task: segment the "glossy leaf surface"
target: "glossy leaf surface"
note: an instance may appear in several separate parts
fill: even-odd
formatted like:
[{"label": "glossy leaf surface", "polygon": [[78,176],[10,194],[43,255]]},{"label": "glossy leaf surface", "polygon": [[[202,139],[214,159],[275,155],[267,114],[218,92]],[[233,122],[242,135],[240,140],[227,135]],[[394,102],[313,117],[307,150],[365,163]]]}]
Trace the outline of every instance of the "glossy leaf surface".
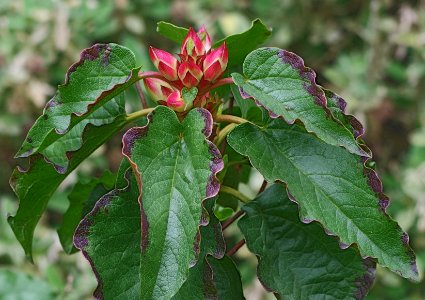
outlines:
[{"label": "glossy leaf surface", "polygon": [[205,207],[208,212],[210,220],[208,225],[200,228],[200,248],[199,257],[196,265],[191,268],[187,279],[173,299],[211,299],[216,298],[218,293],[213,272],[210,265],[207,260],[207,256],[211,256],[216,259],[219,259],[223,257],[225,252],[225,242],[222,233],[221,225],[218,219],[214,215],[213,211],[215,199],[211,199],[206,201]]},{"label": "glossy leaf surface", "polygon": [[7,218],[16,236],[23,246],[27,256],[31,258],[32,237],[34,229],[50,198],[59,185],[66,177],[74,169],[95,150],[126,124],[125,113],[125,103],[122,92],[138,79],[138,68],[135,68],[135,58],[132,52],[126,48],[115,44],[97,44],[82,51],[80,60],[70,67],[67,73],[65,83],[59,87],[57,93],[47,104],[43,114],[31,128],[25,141],[16,157],[25,157],[30,156],[30,165],[28,171],[23,171],[19,168],[15,169],[10,180],[11,185],[20,201],[20,205],[15,216]]},{"label": "glossy leaf surface", "polygon": [[263,284],[270,290],[277,293],[284,299],[310,299],[314,298],[345,299],[363,299],[373,283],[375,272],[375,263],[369,259],[363,260],[356,248],[350,247],[344,250],[340,248],[336,237],[326,235],[318,223],[303,224],[298,217],[298,206],[288,198],[285,187],[280,184],[274,184],[250,203],[244,205],[242,209],[246,214],[239,220],[238,224],[245,237],[248,248],[259,257],[258,276]]},{"label": "glossy leaf surface", "polygon": [[84,50],[81,54],[80,61],[71,66],[67,73],[65,83],[59,86],[56,94],[47,104],[43,113],[30,130],[24,143],[16,156],[25,157],[38,153],[42,153],[44,157],[54,165],[58,172],[65,173],[68,167],[67,152],[78,150],[81,146],[82,141],[81,137],[87,124],[99,126],[111,123],[116,117],[125,113],[123,99],[118,97],[115,102],[108,103],[132,84],[138,80],[138,69],[136,65],[134,54],[126,48],[115,44],[97,44]]},{"label": "glossy leaf surface", "polygon": [[247,100],[252,97],[260,105],[266,108],[272,117],[282,116],[288,123],[292,123],[299,119],[305,126],[308,131],[314,133],[321,139],[330,144],[344,147],[353,153],[365,156],[369,156],[357,143],[352,133],[332,115],[327,105],[325,93],[316,84],[314,71],[304,66],[304,61],[296,54],[276,48],[260,48],[250,53],[246,58],[243,64],[243,75],[236,73],[232,74],[233,79],[240,89],[242,96]]},{"label": "glossy leaf surface", "polygon": [[123,152],[129,159],[135,173],[142,188],[140,200],[142,220],[142,233],[141,246],[142,250],[140,271],[142,298],[168,298],[176,294],[185,281],[189,273],[189,267],[195,264],[199,251],[199,243],[196,239],[200,225],[205,224],[205,217],[200,217],[207,212],[203,208],[203,200],[216,196],[219,189],[219,183],[215,174],[221,170],[223,165],[218,149],[206,138],[210,136],[213,124],[211,114],[203,109],[193,109],[187,114],[182,122],[179,121],[175,112],[164,106],[158,106],[149,117],[150,123],[144,127],[135,127],[126,132],[123,138]]},{"label": "glossy leaf surface", "polygon": [[289,125],[280,119],[275,119],[263,128],[247,123],[240,125],[233,130],[228,137],[228,142],[235,150],[244,155],[248,156],[254,167],[259,170],[268,181],[273,182],[277,180],[285,182],[288,186],[288,190],[300,206],[300,217],[303,222],[317,220],[330,232],[339,236],[343,244],[350,245],[356,242],[362,255],[377,258],[379,263],[407,278],[418,279],[414,255],[408,244],[408,236],[401,229],[397,223],[386,214],[385,209],[388,204],[388,199],[382,192],[382,186],[375,172],[364,167],[362,158],[347,152],[345,149],[327,144],[308,133],[299,125]]}]

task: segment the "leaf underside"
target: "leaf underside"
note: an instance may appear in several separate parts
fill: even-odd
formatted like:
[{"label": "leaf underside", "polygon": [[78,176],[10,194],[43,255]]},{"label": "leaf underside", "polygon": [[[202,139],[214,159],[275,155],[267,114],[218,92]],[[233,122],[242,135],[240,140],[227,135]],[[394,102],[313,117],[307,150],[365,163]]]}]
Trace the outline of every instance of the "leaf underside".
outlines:
[{"label": "leaf underside", "polygon": [[336,238],[325,234],[322,227],[317,223],[303,224],[298,217],[298,206],[287,197],[285,186],[279,184],[274,184],[250,203],[244,205],[242,209],[247,214],[237,223],[245,237],[248,248],[257,255],[259,260],[258,273],[259,279],[269,290],[279,294],[284,299],[310,299],[315,298],[338,299],[363,299],[372,285],[375,273],[375,263],[370,259],[362,259],[357,249],[352,247],[342,250]]},{"label": "leaf underside", "polygon": [[364,167],[364,159],[348,152],[345,149],[327,144],[307,132],[300,125],[289,125],[280,119],[274,119],[265,126],[261,128],[255,125],[246,123],[235,128],[228,137],[229,145],[242,155],[248,156],[252,164],[269,181],[273,182],[277,180],[286,183],[290,194],[299,205],[300,211],[300,217],[303,222],[319,221],[329,233],[337,235],[341,240],[342,246],[357,243],[362,255],[377,258],[379,263],[407,278],[417,280],[418,276],[414,254],[408,244],[408,236],[401,229],[397,223],[386,214],[385,209],[388,204],[388,199],[382,192],[381,183],[374,172]]},{"label": "leaf underside", "polygon": [[298,119],[304,124],[307,131],[314,133],[322,140],[332,145],[342,146],[353,153],[365,156],[370,156],[358,144],[351,132],[333,116],[327,105],[326,96],[320,87],[316,84],[314,71],[304,66],[303,60],[293,53],[276,48],[260,48],[250,53],[246,58],[243,64],[243,75],[236,73],[231,74],[235,82],[239,86],[241,95],[246,99],[253,98],[261,106],[267,109],[272,117],[283,117],[288,123],[292,124]]}]

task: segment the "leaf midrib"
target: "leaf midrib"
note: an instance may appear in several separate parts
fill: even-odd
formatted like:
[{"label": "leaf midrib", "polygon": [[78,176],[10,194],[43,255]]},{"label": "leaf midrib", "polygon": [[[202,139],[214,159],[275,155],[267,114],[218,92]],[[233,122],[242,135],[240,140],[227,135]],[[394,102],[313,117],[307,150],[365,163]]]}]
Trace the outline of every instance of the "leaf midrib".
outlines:
[{"label": "leaf midrib", "polygon": [[[318,190],[326,199],[330,199],[330,203],[347,218],[363,235],[367,240],[372,241],[370,242],[384,254],[379,257],[385,258],[383,257],[387,257],[385,250],[384,250],[373,241],[360,229],[356,223],[349,218],[343,210],[340,209],[332,199],[332,197],[328,196],[323,190],[316,186],[310,178],[310,177],[305,174],[290,160],[286,154],[286,153],[282,152],[274,143],[268,143],[268,145],[272,145],[276,150],[277,148],[277,152],[281,153],[290,164],[300,173],[307,178],[310,183],[311,183],[315,190]],[[267,130],[264,130],[266,136],[270,136],[270,133],[267,132]],[[389,261],[394,261],[390,257]],[[381,263],[381,264],[385,266],[385,263]],[[351,242],[351,244],[355,243],[356,242]],[[373,251],[375,254],[376,255],[376,251]],[[398,261],[397,260],[397,265],[399,265]],[[269,141],[271,139],[268,137]],[[277,130],[281,130],[283,129],[279,129]],[[360,244],[359,242],[359,246],[360,248]]]}]

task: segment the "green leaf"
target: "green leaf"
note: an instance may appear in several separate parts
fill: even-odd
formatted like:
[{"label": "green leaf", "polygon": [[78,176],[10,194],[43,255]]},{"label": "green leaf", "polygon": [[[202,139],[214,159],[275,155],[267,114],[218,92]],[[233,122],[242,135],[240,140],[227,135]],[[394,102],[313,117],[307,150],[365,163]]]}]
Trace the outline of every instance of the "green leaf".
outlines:
[{"label": "green leaf", "polygon": [[54,294],[53,290],[46,282],[36,278],[32,277],[25,273],[2,269],[0,269],[0,299],[9,300],[17,299],[30,300],[44,299],[43,300],[57,299],[57,295]]},{"label": "green leaf", "polygon": [[244,76],[235,72],[231,75],[240,89],[241,94],[245,99],[254,98],[259,104],[267,109],[272,117],[282,116],[289,124],[298,119],[306,126],[307,131],[315,133],[322,140],[332,145],[343,146],[351,152],[364,156],[370,156],[357,143],[351,131],[337,120],[326,105],[326,98],[324,92],[316,85],[314,71],[304,66],[303,60],[293,53],[276,48],[261,48],[250,53],[246,58],[243,65]]},{"label": "green leaf", "polygon": [[246,56],[252,51],[262,44],[271,36],[272,32],[260,19],[255,19],[252,23],[251,27],[246,31],[242,33],[229,36],[214,43],[214,48],[218,47],[224,42],[226,42],[229,57],[228,62],[228,68],[233,66],[237,66],[242,64]]},{"label": "green leaf", "polygon": [[198,93],[198,89],[195,87],[189,89],[185,87],[182,90],[182,96],[185,102],[185,110],[192,106],[193,102],[195,99]]},{"label": "green leaf", "polygon": [[85,50],[81,54],[80,61],[71,66],[67,73],[65,83],[58,87],[57,93],[46,105],[43,115],[38,118],[36,122],[30,130],[24,143],[15,157],[26,157],[39,153],[43,154],[46,160],[52,163],[59,173],[66,173],[68,166],[67,152],[77,150],[81,147],[82,141],[81,137],[87,124],[99,126],[113,122],[116,117],[125,113],[124,108],[124,100],[119,97],[110,103],[109,102],[131,85],[138,80],[138,70],[135,66],[136,62],[134,55],[129,49],[115,44],[97,44]]},{"label": "green leaf", "polygon": [[207,260],[213,271],[215,282],[216,287],[218,292],[218,299],[244,299],[240,273],[239,272],[231,258],[225,256],[220,259],[216,259],[212,257],[207,257]]},{"label": "green leaf", "polygon": [[93,178],[88,182],[82,182],[80,181],[76,183],[68,197],[70,204],[65,214],[64,214],[62,223],[58,231],[59,238],[63,248],[67,254],[73,253],[76,250],[73,246],[73,238],[74,232],[80,222],[86,214],[90,212],[99,198],[114,187],[115,179],[115,175],[108,171],[104,173],[98,178]]},{"label": "green leaf", "polygon": [[[81,60],[71,66],[66,76],[66,83],[58,87],[58,92],[47,104],[43,114],[36,122],[29,132],[25,142],[17,154],[17,158],[31,156],[29,169],[25,172],[18,168],[14,171],[10,180],[11,185],[19,199],[20,205],[15,217],[9,217],[8,220],[15,234],[22,245],[27,256],[31,259],[32,238],[35,227],[53,193],[70,172],[76,168],[81,162],[127,123],[125,116],[125,104],[122,92],[137,80],[139,68],[135,68],[135,59],[133,53],[126,48],[115,44],[97,44],[81,52]],[[54,164],[54,170],[50,164]]]},{"label": "green leaf", "polygon": [[267,289],[279,294],[284,299],[310,299],[314,298],[345,299],[363,299],[373,284],[375,272],[375,263],[370,259],[363,260],[358,251],[353,246],[343,250],[339,247],[338,240],[334,237],[328,236],[323,232],[323,228],[317,223],[303,224],[298,217],[298,206],[288,198],[284,185],[274,184],[250,203],[244,205],[242,209],[246,214],[239,220],[238,225],[244,235],[248,248],[258,256],[259,263],[258,270],[258,277]]},{"label": "green leaf", "polygon": [[222,234],[222,230],[220,222],[214,215],[213,211],[215,199],[205,201],[205,207],[210,217],[209,224],[200,228],[200,246],[199,257],[196,265],[191,268],[190,269],[187,279],[178,292],[173,298],[174,300],[181,299],[212,299],[217,298],[218,291],[214,281],[215,277],[210,265],[207,261],[207,256],[212,256],[217,259],[223,258],[225,251],[225,242]]},{"label": "green leaf", "polygon": [[157,32],[163,36],[177,43],[178,44],[182,44],[189,30],[186,28],[180,27],[167,22],[161,21],[157,23]]},{"label": "green leaf", "polygon": [[362,146],[365,151],[371,155],[370,150],[365,147],[364,142],[361,137],[364,133],[364,129],[362,124],[355,117],[351,115],[347,115],[345,111],[347,104],[345,100],[338,95],[329,90],[323,89],[327,100],[328,107],[332,113],[332,115],[340,121],[346,128],[352,132],[354,136]]},{"label": "green leaf", "polygon": [[241,113],[242,118],[247,118],[249,110],[252,109],[258,108],[254,102],[243,98],[240,93],[237,86],[232,84],[231,83],[230,88],[233,96],[238,106],[240,107]]},{"label": "green leaf", "polygon": [[[260,19],[255,19],[252,23],[251,27],[245,32],[229,36],[214,43],[213,47],[216,48],[220,46],[224,42],[226,42],[229,57],[228,62],[228,67],[236,66],[242,64],[244,59],[248,54],[266,41],[270,37],[272,32],[271,29],[267,28]],[[182,44],[188,32],[188,29],[176,26],[170,23],[164,22],[157,22],[157,32],[178,44]]]},{"label": "green leaf", "polygon": [[339,236],[342,242],[347,245],[357,243],[362,255],[377,258],[380,264],[405,277],[417,280],[418,276],[414,253],[409,247],[407,234],[403,232],[397,223],[386,214],[385,209],[388,204],[389,200],[382,192],[382,185],[375,172],[364,167],[364,158],[349,153],[345,149],[327,144],[308,133],[299,125],[289,125],[280,119],[275,119],[262,128],[252,124],[247,123],[240,125],[233,130],[228,137],[229,144],[238,152],[249,157],[253,166],[261,172],[268,182],[273,182],[278,180],[286,183],[290,193],[298,203],[300,208],[300,217],[303,222],[318,220],[330,232]]},{"label": "green leaf", "polygon": [[100,198],[91,212],[85,216],[75,231],[74,244],[88,259],[97,277],[99,283],[94,293],[95,299],[140,299],[140,257],[141,223],[140,210],[138,202],[139,192],[137,181],[132,172],[127,172],[127,186],[123,189],[116,189]]},{"label": "green leaf", "polygon": [[199,250],[199,241],[195,241],[199,228],[205,222],[201,215],[206,213],[202,206],[202,202],[206,199],[217,195],[219,188],[219,183],[215,175],[223,168],[223,163],[217,148],[207,139],[211,134],[213,122],[211,114],[207,110],[200,108],[191,110],[186,116],[184,120],[180,123],[175,112],[164,106],[158,106],[149,117],[150,123],[144,127],[136,127],[129,130],[123,137],[123,152],[129,159],[139,181],[143,188],[141,201],[142,229],[141,246],[142,250],[140,271],[142,298],[169,298],[176,294],[188,276],[190,266],[194,264]]},{"label": "green leaf", "polygon": [[30,158],[30,165],[29,169],[25,171],[18,167],[14,171],[11,177],[10,182],[11,186],[19,200],[19,208],[14,216],[9,216],[8,221],[14,233],[24,249],[25,253],[30,260],[32,260],[32,240],[35,227],[46,207],[49,200],[62,181],[85,159],[100,146],[104,144],[108,139],[125,126],[127,122],[125,116],[119,116],[111,123],[98,127],[90,125],[85,128],[82,145],[80,149],[72,153],[66,173],[60,174],[38,154]]}]

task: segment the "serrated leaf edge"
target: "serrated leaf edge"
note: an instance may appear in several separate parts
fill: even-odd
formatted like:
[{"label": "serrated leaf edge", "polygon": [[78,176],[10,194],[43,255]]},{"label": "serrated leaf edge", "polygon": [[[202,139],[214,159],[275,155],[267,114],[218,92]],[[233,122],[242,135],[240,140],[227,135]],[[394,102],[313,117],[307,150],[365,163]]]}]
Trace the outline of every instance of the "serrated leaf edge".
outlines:
[{"label": "serrated leaf edge", "polygon": [[88,241],[87,236],[90,228],[92,224],[92,220],[94,217],[101,209],[109,204],[111,198],[117,195],[121,192],[125,192],[126,190],[130,188],[130,181],[128,177],[131,171],[127,170],[124,177],[128,185],[120,189],[114,189],[103,196],[98,200],[92,210],[81,220],[76,229],[74,233],[73,242],[76,248],[80,250],[85,258],[89,263],[92,269],[98,283],[97,287],[93,293],[93,297],[96,299],[103,299],[103,283],[93,261],[90,256],[85,249],[89,242]]},{"label": "serrated leaf edge", "polygon": [[[366,157],[361,157],[364,173],[367,179],[368,184],[372,190],[378,198],[378,205],[383,213],[387,218],[391,220],[397,225],[397,229],[402,232],[401,241],[406,250],[406,254],[408,255],[411,260],[410,262],[412,271],[415,276],[411,277],[404,276],[400,271],[394,271],[401,276],[410,279],[414,281],[419,281],[419,275],[416,263],[415,255],[409,244],[409,237],[407,233],[403,231],[396,221],[395,221],[387,214],[386,208],[389,204],[389,199],[383,192],[382,182],[375,171],[369,168],[365,165],[370,158]],[[341,238],[324,227],[319,220],[314,219],[310,220],[303,218],[299,215],[300,220],[304,223],[307,224],[314,221],[319,223],[324,228],[324,232],[328,235],[338,237],[339,241],[340,248],[343,249],[347,248],[354,244],[357,245],[357,243],[346,244],[341,241]],[[286,189],[289,199],[295,203],[299,206],[301,206],[290,192],[289,192],[287,184],[283,181],[278,179],[273,179],[277,182],[280,182],[286,185]],[[376,259],[375,257],[367,256],[361,256],[365,259],[367,258]],[[250,157],[247,157],[251,165],[255,168]],[[236,127],[244,125],[245,124],[241,124]]]},{"label": "serrated leaf edge", "polygon": [[[86,48],[81,52],[79,61],[71,65],[65,75],[65,82],[58,87],[66,87],[69,83],[71,74],[77,71],[79,67],[83,65],[88,60],[94,60],[98,58],[102,50],[104,50],[102,60],[107,60],[110,50],[110,44],[96,44],[88,48]],[[124,82],[115,85],[111,88],[102,92],[99,96],[90,103],[87,104],[86,112],[80,113],[76,113],[72,112],[70,115],[70,119],[69,124],[66,130],[62,132],[58,131],[55,127],[54,131],[58,135],[55,139],[55,141],[59,139],[69,131],[69,127],[73,120],[83,116],[92,111],[89,110],[108,95],[114,92],[118,88],[128,83],[133,78],[138,75],[138,73],[141,67],[136,67],[131,70],[127,78]],[[15,158],[19,158],[28,157],[37,153],[43,144],[42,142],[38,147],[30,149],[22,153],[22,148],[16,153]],[[43,113],[38,119],[45,118],[47,109],[58,104],[55,98],[58,93],[58,91],[53,98],[48,101],[44,108]],[[66,172],[67,168],[55,164],[42,154],[41,154],[45,159],[45,161],[52,165],[58,173],[64,174]],[[80,149],[82,145],[82,134],[79,138],[79,148],[73,151],[74,152]],[[125,114],[118,116],[110,122],[99,125],[102,126],[114,122],[117,118],[126,115]],[[83,127],[83,131],[88,124],[95,126],[97,126],[90,122]],[[50,135],[53,131],[52,129],[48,135]],[[29,139],[27,135],[26,140]],[[113,96],[110,100],[114,98]]]},{"label": "serrated leaf edge", "polygon": [[[204,120],[204,127],[202,132],[205,136],[205,140],[209,147],[209,151],[212,155],[210,167],[211,173],[206,188],[206,193],[205,198],[201,200],[202,212],[196,235],[195,235],[193,247],[194,249],[196,259],[190,264],[189,268],[193,267],[196,263],[199,257],[201,237],[200,232],[200,227],[209,225],[209,215],[204,205],[206,200],[210,199],[218,195],[220,188],[220,183],[216,175],[225,167],[219,149],[207,138],[212,134],[213,124],[213,119],[211,113],[207,110],[203,108],[195,108]],[[141,174],[136,163],[131,158],[132,147],[136,139],[146,135],[149,129],[149,126],[153,119],[156,109],[147,116],[147,125],[140,127],[135,127],[131,128],[123,135],[122,142],[122,153],[128,160],[133,170],[138,184],[140,193],[138,198],[141,214],[141,250],[146,249],[148,242],[148,228],[149,226],[146,214],[145,215],[142,202],[143,184],[141,178]]]},{"label": "serrated leaf edge", "polygon": [[[263,49],[272,50],[277,50],[276,56],[285,63],[290,65],[299,72],[300,77],[306,79],[310,84],[305,83],[304,88],[314,99],[315,104],[322,107],[327,117],[331,118],[335,123],[339,124],[341,128],[345,128],[342,123],[333,116],[327,105],[327,100],[324,92],[316,82],[316,74],[314,70],[304,65],[304,61],[301,57],[294,53],[283,49],[270,47],[263,47],[255,50],[255,51]],[[280,118],[284,120],[287,124],[292,125],[297,121],[304,124],[299,118],[287,121],[284,117],[277,114],[265,106],[247,92],[237,84],[240,94],[243,99],[252,99],[258,107],[265,109],[269,114],[270,117],[275,119]],[[350,133],[356,142],[359,153],[353,153],[362,156],[370,157],[371,154],[360,145],[351,131]],[[234,73],[231,75],[236,74],[241,75],[246,82],[245,74]],[[248,57],[253,53],[252,52],[245,57],[244,66]],[[314,132],[306,129],[310,133],[316,135]],[[343,145],[337,145],[343,147]]]}]

